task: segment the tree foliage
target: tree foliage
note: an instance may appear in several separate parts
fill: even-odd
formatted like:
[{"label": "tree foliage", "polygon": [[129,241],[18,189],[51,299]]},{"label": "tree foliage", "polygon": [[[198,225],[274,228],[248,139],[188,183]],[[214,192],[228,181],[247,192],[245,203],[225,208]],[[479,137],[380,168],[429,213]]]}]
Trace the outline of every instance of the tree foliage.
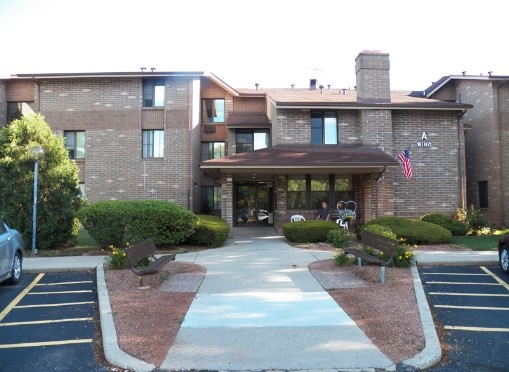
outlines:
[{"label": "tree foliage", "polygon": [[76,232],[74,221],[74,213],[80,206],[80,193],[78,181],[78,167],[68,156],[63,137],[54,135],[42,115],[35,114],[11,122],[8,126],[0,130],[0,196],[0,217],[22,234],[26,248],[31,245],[32,235],[32,224],[34,181],[34,160],[31,159],[29,151],[32,147],[39,145],[44,149],[44,158],[39,161],[37,217],[37,248],[42,249],[66,243]]}]

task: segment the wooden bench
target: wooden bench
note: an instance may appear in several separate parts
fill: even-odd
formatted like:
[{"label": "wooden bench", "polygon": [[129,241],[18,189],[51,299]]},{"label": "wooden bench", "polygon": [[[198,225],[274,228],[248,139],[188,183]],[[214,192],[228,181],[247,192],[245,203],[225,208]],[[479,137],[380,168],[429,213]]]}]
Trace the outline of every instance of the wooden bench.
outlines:
[{"label": "wooden bench", "polygon": [[[157,258],[155,256],[156,247],[154,242],[152,239],[148,239],[143,241],[125,249],[125,250],[130,267],[134,274],[140,276],[140,287],[143,287],[143,276],[156,274],[169,262],[175,259],[175,255],[164,255]],[[139,267],[139,262],[149,257],[152,261],[147,266]]]},{"label": "wooden bench", "polygon": [[[363,244],[364,248],[363,250],[355,248],[344,248],[345,252],[353,255],[358,258],[358,265],[361,266],[361,260],[371,263],[378,264],[381,266],[380,278],[380,282],[384,284],[385,270],[385,266],[389,265],[393,262],[398,246],[398,241],[393,239],[382,236],[378,234],[367,231],[363,231],[361,234],[361,244]],[[384,260],[366,253],[366,249],[368,246],[384,253],[387,255],[388,259]]]}]

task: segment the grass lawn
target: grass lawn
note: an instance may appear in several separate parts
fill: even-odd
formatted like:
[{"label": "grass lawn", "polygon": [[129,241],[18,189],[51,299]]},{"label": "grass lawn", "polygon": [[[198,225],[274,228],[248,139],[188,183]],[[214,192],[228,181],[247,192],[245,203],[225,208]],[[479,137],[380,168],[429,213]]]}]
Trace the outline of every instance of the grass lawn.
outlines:
[{"label": "grass lawn", "polygon": [[451,239],[451,244],[463,246],[469,248],[473,250],[496,250],[498,242],[500,238],[500,235],[493,235],[491,236],[453,236]]}]

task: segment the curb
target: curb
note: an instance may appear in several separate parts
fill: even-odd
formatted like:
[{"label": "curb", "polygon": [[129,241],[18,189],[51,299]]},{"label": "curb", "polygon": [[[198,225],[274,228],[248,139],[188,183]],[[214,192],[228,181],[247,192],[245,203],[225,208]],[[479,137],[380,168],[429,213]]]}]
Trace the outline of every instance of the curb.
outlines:
[{"label": "curb", "polygon": [[98,297],[99,305],[100,319],[103,342],[103,347],[106,360],[113,365],[123,368],[143,372],[149,372],[155,369],[155,365],[150,364],[135,358],[121,350],[118,345],[118,341],[115,328],[108,292],[105,281],[104,270],[103,264],[99,264],[96,268]]},{"label": "curb", "polygon": [[439,362],[442,356],[442,352],[440,343],[431,312],[422,284],[416,264],[413,262],[411,268],[415,293],[425,340],[425,346],[423,350],[413,357],[402,362],[401,364],[416,367],[414,368],[424,369],[434,365]]}]

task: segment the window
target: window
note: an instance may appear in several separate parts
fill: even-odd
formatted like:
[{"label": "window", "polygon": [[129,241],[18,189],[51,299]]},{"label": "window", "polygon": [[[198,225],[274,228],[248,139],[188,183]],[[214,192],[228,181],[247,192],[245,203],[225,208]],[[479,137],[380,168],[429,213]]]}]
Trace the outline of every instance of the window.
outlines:
[{"label": "window", "polygon": [[337,120],[335,112],[331,112],[311,111],[311,144],[338,144],[337,125]]},{"label": "window", "polygon": [[164,107],[165,101],[165,79],[144,79],[143,82],[143,107]]},{"label": "window", "polygon": [[311,208],[316,209],[320,208],[323,201],[327,202],[329,205],[329,190],[330,186],[329,177],[328,175],[321,176],[311,175]]},{"label": "window", "polygon": [[320,208],[323,201],[327,202],[330,209],[335,209],[338,201],[348,201],[353,200],[353,194],[352,177],[343,175],[289,175],[287,185],[287,209],[307,209],[316,210]]},{"label": "window", "polygon": [[9,123],[14,120],[19,119],[22,117],[22,103],[20,102],[7,102],[7,123]]},{"label": "window", "polygon": [[225,121],[225,104],[224,99],[202,99],[202,123],[221,123]]},{"label": "window", "polygon": [[487,181],[479,181],[478,183],[479,203],[479,208],[488,208],[488,186]]},{"label": "window", "polygon": [[354,199],[353,191],[352,180],[351,176],[336,176],[334,182],[334,200],[335,204],[330,207],[335,208],[338,201],[343,201],[347,202]]},{"label": "window", "polygon": [[201,198],[202,202],[201,213],[207,214],[219,211],[221,210],[221,187],[213,186],[209,186],[207,187],[202,187],[201,192]]},{"label": "window", "polygon": [[224,157],[225,155],[225,143],[223,142],[203,142],[202,145],[202,155],[201,157],[202,161]]},{"label": "window", "polygon": [[144,130],[142,133],[142,158],[164,158],[164,130]]},{"label": "window", "polygon": [[302,209],[306,208],[306,175],[289,175],[287,185],[287,205],[288,209]]},{"label": "window", "polygon": [[85,141],[86,139],[85,135],[85,131],[65,131],[64,133],[65,141],[65,145],[68,151],[70,159],[85,159]]},{"label": "window", "polygon": [[269,145],[269,130],[263,129],[259,129],[255,130],[236,130],[236,153],[248,152],[260,149],[267,148]]}]

